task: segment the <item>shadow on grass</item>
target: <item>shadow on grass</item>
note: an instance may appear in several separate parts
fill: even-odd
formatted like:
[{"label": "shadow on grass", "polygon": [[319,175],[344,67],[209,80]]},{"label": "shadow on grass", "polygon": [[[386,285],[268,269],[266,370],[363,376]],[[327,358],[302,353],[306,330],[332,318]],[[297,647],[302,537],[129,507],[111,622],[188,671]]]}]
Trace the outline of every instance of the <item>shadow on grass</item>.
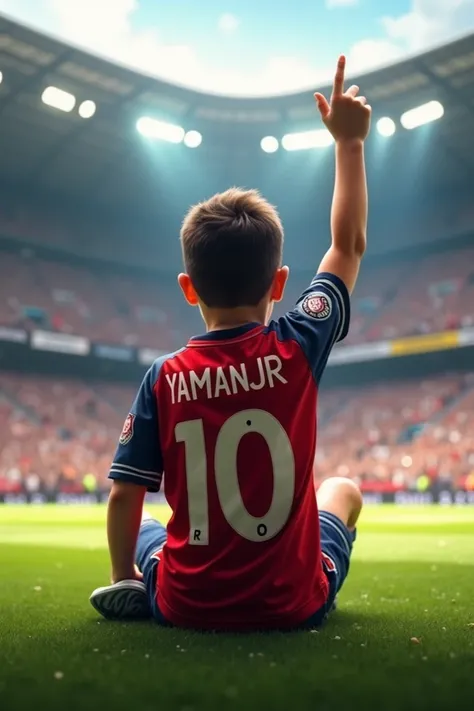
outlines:
[{"label": "shadow on grass", "polygon": [[253,633],[206,633],[161,627],[153,622],[112,622],[95,617],[91,608],[82,621],[83,630],[89,629],[94,637],[111,634],[121,638],[146,639],[148,644],[154,640],[160,645],[166,640],[189,640],[193,648],[200,649],[204,654],[209,648],[210,640],[229,649],[236,645],[248,647],[257,639],[267,648],[275,648],[280,644],[286,649],[308,643],[325,649],[328,644],[341,641],[361,646],[370,644],[373,648],[392,646],[423,650],[425,644],[429,645],[433,656],[443,656],[449,651],[458,658],[464,655],[471,657],[474,653],[474,629],[470,626],[474,621],[474,607],[472,601],[472,585],[474,578],[474,566],[434,565],[422,563],[375,563],[356,562],[338,600],[338,609],[330,615],[325,625],[316,631]]}]

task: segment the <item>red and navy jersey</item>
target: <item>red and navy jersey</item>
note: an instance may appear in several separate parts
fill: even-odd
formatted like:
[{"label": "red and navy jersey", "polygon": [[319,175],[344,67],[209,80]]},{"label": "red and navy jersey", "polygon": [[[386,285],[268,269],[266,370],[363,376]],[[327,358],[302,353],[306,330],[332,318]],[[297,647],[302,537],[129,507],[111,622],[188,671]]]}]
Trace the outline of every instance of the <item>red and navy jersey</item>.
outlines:
[{"label": "red and navy jersey", "polygon": [[336,276],[320,272],[302,294],[294,310],[266,325],[253,323],[192,338],[183,349],[158,359],[146,374],[125,425],[109,477],[145,486],[151,491],[159,491],[164,473],[164,493],[173,513],[167,527],[168,538],[161,555],[157,583],[157,603],[167,620],[182,627],[240,629],[295,626],[314,614],[326,601],[329,586],[322,570],[318,516],[313,477],[317,427],[316,418],[318,385],[333,345],[347,334],[350,315],[349,295],[345,286]]}]

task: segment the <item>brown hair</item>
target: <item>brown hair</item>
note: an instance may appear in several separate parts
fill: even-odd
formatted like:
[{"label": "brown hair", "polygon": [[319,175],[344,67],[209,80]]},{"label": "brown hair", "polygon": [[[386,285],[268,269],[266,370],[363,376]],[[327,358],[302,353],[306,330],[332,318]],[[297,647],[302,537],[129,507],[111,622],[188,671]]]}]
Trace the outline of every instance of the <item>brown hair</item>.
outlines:
[{"label": "brown hair", "polygon": [[206,306],[217,308],[232,308],[242,306],[256,306],[270,289],[276,271],[281,264],[283,241],[283,227],[276,209],[271,205],[255,190],[232,188],[190,208],[184,220],[180,235],[185,268],[199,297]]}]

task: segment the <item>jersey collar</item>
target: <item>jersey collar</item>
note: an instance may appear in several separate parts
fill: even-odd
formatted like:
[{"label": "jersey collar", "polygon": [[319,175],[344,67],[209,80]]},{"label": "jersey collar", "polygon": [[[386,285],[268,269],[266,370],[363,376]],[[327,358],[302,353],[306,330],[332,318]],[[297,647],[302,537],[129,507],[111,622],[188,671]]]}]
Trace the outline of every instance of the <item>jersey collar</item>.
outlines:
[{"label": "jersey collar", "polygon": [[198,343],[221,342],[237,339],[248,334],[252,331],[264,328],[263,324],[256,322],[245,324],[234,328],[211,331],[199,336],[195,336],[190,339],[189,344],[190,345]]}]

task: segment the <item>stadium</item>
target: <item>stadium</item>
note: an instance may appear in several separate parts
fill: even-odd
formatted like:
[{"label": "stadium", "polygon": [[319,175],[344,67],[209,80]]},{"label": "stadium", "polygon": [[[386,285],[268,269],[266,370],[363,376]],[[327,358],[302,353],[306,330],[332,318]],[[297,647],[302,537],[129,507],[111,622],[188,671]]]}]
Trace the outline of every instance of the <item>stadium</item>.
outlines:
[{"label": "stadium", "polygon": [[[187,207],[231,185],[258,188],[279,209],[286,227],[285,257],[292,274],[280,312],[288,310],[309,281],[328,244],[333,164],[330,135],[315,120],[311,93],[244,99],[205,94],[142,75],[0,17],[0,513],[0,706],[7,711],[40,705],[81,709],[90,704],[192,710],[226,707],[285,709],[297,700],[298,708],[351,708],[374,701],[386,708],[472,708],[474,645],[474,201],[474,35],[359,78],[375,112],[366,151],[370,198],[370,245],[353,298],[350,334],[331,354],[319,397],[318,442],[315,470],[317,482],[336,475],[356,480],[366,500],[350,576],[327,628],[315,634],[203,636],[141,623],[107,624],[88,605],[88,595],[109,573],[104,511],[110,486],[107,477],[120,431],[145,371],[161,355],[175,350],[202,329],[197,311],[186,306],[175,280],[181,266],[179,225]],[[150,495],[149,507],[163,519],[170,515],[162,494]]]}]

